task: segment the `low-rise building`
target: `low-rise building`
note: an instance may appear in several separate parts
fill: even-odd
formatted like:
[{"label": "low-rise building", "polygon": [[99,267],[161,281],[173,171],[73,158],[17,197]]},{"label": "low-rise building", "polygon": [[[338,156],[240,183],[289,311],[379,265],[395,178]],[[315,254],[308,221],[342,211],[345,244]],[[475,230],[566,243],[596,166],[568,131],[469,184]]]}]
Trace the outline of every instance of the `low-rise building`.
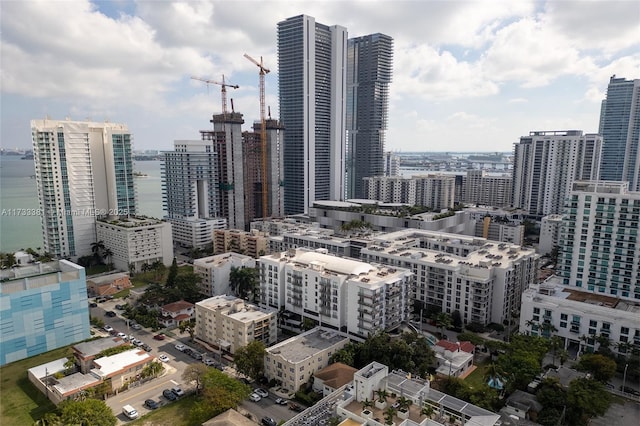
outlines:
[{"label": "low-rise building", "polygon": [[561,228],[563,221],[563,215],[556,214],[544,216],[541,220],[540,233],[538,251],[541,255],[550,254],[553,250],[555,248],[559,246]]},{"label": "low-rise building", "polygon": [[90,338],[89,309],[85,268],[65,260],[61,260],[46,263],[39,263],[0,271],[0,316],[2,320],[2,344],[0,344],[0,366]]},{"label": "low-rise building", "polygon": [[128,344],[124,340],[118,337],[107,337],[80,343],[75,345],[72,347],[75,363],[83,374],[87,374],[93,367],[93,362],[103,351]]},{"label": "low-rise building", "polygon": [[264,255],[268,253],[268,239],[266,233],[255,230],[248,231],[233,229],[228,230],[222,229],[215,229],[213,232],[213,244],[214,254],[222,254],[232,251],[246,255],[255,258]]},{"label": "low-rise building", "polygon": [[202,248],[213,243],[213,231],[219,229],[227,229],[227,219],[222,217],[210,218],[181,218],[171,217],[173,218],[165,218],[170,221],[172,226],[172,231],[173,241],[177,244],[183,247],[187,247]]},{"label": "low-rise building", "polygon": [[188,321],[193,318],[195,318],[195,305],[183,300],[182,300],[161,306],[160,311],[160,317],[159,319],[160,323],[166,327],[172,327],[177,326],[184,321]]},{"label": "low-rise building", "polygon": [[609,340],[609,348],[621,355],[627,355],[634,349],[640,348],[640,303],[581,290],[575,287],[563,285],[562,278],[554,276],[539,285],[533,285],[522,294],[522,304],[519,328],[521,333],[550,337],[552,335],[559,337],[564,348],[573,356],[586,352],[594,352],[598,350],[603,337]]},{"label": "low-rise building", "polygon": [[453,342],[445,340],[439,340],[433,348],[436,357],[437,367],[436,372],[443,376],[464,377],[472,368],[475,351],[475,347],[472,343],[467,341],[459,342]]},{"label": "low-rise building", "polygon": [[316,328],[267,348],[265,359],[265,375],[268,379],[277,381],[286,392],[295,392],[303,385],[307,383],[314,374],[327,366],[332,355],[349,343],[349,339],[345,334],[326,329]]},{"label": "low-rise building", "polygon": [[220,295],[200,301],[195,304],[196,318],[195,336],[202,341],[221,348],[230,353],[234,353],[238,348],[243,347],[255,340],[263,342],[267,347],[277,341],[277,312],[273,310],[262,310],[256,306],[236,297],[225,295]]},{"label": "low-rise building", "polygon": [[340,362],[335,362],[322,369],[314,374],[313,387],[314,391],[323,395],[326,396],[335,391],[343,386],[353,382],[354,375],[357,371],[357,369]]},{"label": "low-rise building", "polygon": [[173,248],[171,223],[151,218],[130,216],[126,218],[116,219],[111,218],[99,219],[96,223],[97,241],[103,241],[105,248],[111,250],[112,255],[106,260],[112,263],[116,269],[127,271],[140,271],[143,265],[150,265],[156,262],[160,262],[166,266],[170,266],[173,259]]},{"label": "low-rise building", "polygon": [[87,279],[87,289],[89,297],[94,297],[112,295],[124,289],[132,288],[132,284],[128,273],[114,273],[112,274],[97,276]]},{"label": "low-rise building", "polygon": [[200,277],[200,292],[205,295],[210,296],[215,296],[234,293],[231,288],[230,283],[230,276],[232,268],[256,268],[256,260],[250,256],[231,252],[194,260],[193,266],[195,274]]}]

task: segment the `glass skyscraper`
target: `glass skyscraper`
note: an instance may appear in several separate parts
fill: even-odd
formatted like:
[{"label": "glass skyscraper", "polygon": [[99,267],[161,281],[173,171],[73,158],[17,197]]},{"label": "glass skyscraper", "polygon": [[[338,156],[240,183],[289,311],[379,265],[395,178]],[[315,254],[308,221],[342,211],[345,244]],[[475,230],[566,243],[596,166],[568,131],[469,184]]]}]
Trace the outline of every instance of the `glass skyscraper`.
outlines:
[{"label": "glass skyscraper", "polygon": [[630,191],[640,191],[640,79],[630,80],[618,78],[613,75],[610,80],[606,99],[602,104],[599,133],[603,136],[603,142],[602,159],[600,169],[600,179],[610,181],[628,181]]},{"label": "glass skyscraper", "polygon": [[347,65],[347,155],[346,163],[347,181],[347,198],[364,198],[363,177],[383,176],[384,172],[384,155],[385,133],[388,123],[388,87],[392,77],[393,39],[386,35],[377,33],[348,40]]},{"label": "glass skyscraper", "polygon": [[345,125],[346,111],[346,67],[347,29],[339,26],[329,26],[317,23],[313,17],[300,15],[278,22],[278,55],[280,120],[285,129],[283,141],[284,183],[284,204],[285,214],[305,213],[315,200],[344,200],[346,137]]}]

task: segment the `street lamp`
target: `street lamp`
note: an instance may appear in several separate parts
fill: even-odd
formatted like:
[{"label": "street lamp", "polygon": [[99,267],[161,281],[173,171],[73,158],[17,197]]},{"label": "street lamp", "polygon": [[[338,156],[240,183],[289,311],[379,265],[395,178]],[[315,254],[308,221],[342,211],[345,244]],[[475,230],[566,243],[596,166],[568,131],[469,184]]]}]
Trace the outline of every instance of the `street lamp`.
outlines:
[{"label": "street lamp", "polygon": [[628,365],[626,362],[624,370],[623,377],[622,391],[626,393],[625,389],[626,381],[626,377]]}]

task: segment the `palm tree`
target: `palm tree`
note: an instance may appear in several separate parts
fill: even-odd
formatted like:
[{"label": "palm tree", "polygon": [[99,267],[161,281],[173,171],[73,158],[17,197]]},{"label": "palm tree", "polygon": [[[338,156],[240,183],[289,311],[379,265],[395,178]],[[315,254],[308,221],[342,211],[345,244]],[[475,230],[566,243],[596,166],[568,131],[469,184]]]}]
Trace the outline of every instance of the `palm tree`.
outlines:
[{"label": "palm tree", "polygon": [[552,336],[550,342],[550,348],[552,352],[552,362],[555,366],[556,353],[557,354],[559,350],[563,348],[562,339],[558,336]]},{"label": "palm tree", "polygon": [[557,329],[552,323],[548,322],[543,322],[540,326],[541,334],[543,337],[547,337],[547,338],[551,337],[551,333],[557,332],[558,330]]},{"label": "palm tree", "polygon": [[110,248],[106,248],[103,253],[104,257],[107,259],[107,263],[111,269],[112,267],[113,269],[113,264],[110,262],[113,255],[114,254]]},{"label": "palm tree", "polygon": [[430,404],[427,404],[423,406],[420,412],[420,415],[423,415],[429,417],[434,413],[434,409],[433,408]]},{"label": "palm tree", "polygon": [[367,398],[363,401],[362,402],[362,411],[367,411],[374,406],[374,401],[370,400]]},{"label": "palm tree", "polygon": [[385,425],[393,425],[393,419],[396,414],[397,414],[397,410],[393,407],[389,407],[384,410]]},{"label": "palm tree", "polygon": [[381,388],[381,389],[376,390],[375,392],[378,396],[378,401],[381,403],[386,402],[387,398],[389,395],[386,389]]},{"label": "palm tree", "polygon": [[403,396],[402,396],[397,400],[398,406],[398,411],[401,411],[406,412],[409,408],[412,405],[413,401]]},{"label": "palm tree", "polygon": [[255,292],[257,283],[256,274],[256,270],[253,268],[240,268],[232,267],[230,274],[230,284],[231,288],[236,294],[238,296],[242,298],[247,299],[250,294]]},{"label": "palm tree", "polygon": [[100,240],[91,244],[91,249],[97,264],[100,264],[102,261],[102,253],[105,249],[104,241]]},{"label": "palm tree", "polygon": [[452,320],[449,314],[445,312],[440,312],[436,317],[436,326],[440,328],[441,330],[441,335],[444,336],[444,330],[451,327],[452,325]]}]

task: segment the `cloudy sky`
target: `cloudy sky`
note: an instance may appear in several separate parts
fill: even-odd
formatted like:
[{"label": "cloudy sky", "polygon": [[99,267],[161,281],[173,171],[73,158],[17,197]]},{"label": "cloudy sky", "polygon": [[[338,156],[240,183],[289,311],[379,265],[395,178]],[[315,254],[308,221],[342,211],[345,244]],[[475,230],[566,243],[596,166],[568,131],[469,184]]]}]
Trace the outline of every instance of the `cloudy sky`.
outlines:
[{"label": "cloudy sky", "polygon": [[387,149],[397,151],[511,151],[513,143],[532,130],[578,129],[597,133],[600,107],[610,76],[640,79],[640,4],[636,1],[325,1],[169,1],[7,0],[0,2],[1,30],[1,147],[30,147],[29,119],[42,118],[126,122],[135,137],[135,149],[172,149],[174,139],[198,139],[200,129],[209,129],[210,114],[221,112],[220,89],[192,79],[191,75],[219,81],[224,73],[226,81],[241,86],[227,95],[234,100],[235,110],[244,114],[247,129],[259,115],[257,67],[243,57],[244,52],[263,61],[273,71],[266,76],[267,103],[274,117],[278,117],[276,27],[278,21],[300,14],[312,15],[321,24],[346,26],[351,37],[380,32],[394,37],[394,71],[391,96]]}]

